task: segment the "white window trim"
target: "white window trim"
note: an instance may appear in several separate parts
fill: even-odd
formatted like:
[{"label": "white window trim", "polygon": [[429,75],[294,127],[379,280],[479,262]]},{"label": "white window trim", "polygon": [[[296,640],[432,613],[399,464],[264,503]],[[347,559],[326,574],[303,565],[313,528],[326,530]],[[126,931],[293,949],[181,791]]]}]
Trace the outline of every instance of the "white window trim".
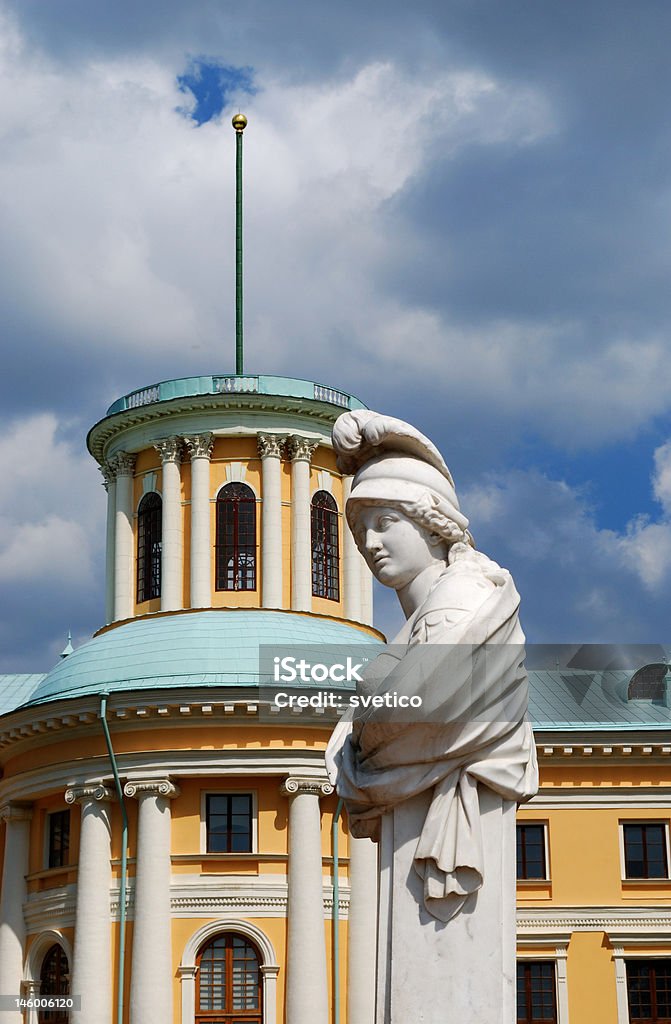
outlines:
[{"label": "white window trim", "polygon": [[277,978],[280,969],[273,946],[269,938],[259,928],[247,921],[236,918],[223,918],[208,923],[193,933],[186,944],[178,971],[181,989],[181,1024],[193,1024],[195,1016],[196,977],[197,971],[196,960],[199,949],[207,940],[228,932],[236,932],[250,939],[256,946],[261,956],[261,966],[263,997],[263,1024],[277,1024]]},{"label": "white window trim", "polygon": [[[661,882],[671,880],[669,873],[671,866],[671,849],[669,839],[669,818],[636,818],[620,818],[618,823],[620,856],[621,882],[631,882],[644,884],[648,882]],[[653,878],[647,877],[633,878],[626,875],[626,865],[624,839],[624,825],[658,825],[664,825],[667,872],[666,876]]]},{"label": "white window trim", "polygon": [[[73,950],[71,944],[60,931],[49,929],[38,935],[31,945],[24,967],[24,979],[23,987],[26,996],[35,998],[39,994],[42,963],[47,951],[54,945],[59,945],[64,951],[68,961],[68,965],[71,977],[73,965]],[[26,1024],[38,1024],[38,1009],[29,1007],[26,1018]]]},{"label": "white window trim", "polygon": [[[626,969],[626,961],[637,959],[671,959],[671,946],[667,957],[661,956],[657,953],[650,953],[650,948],[657,950],[668,943],[668,932],[663,935],[656,935],[638,936],[629,934],[625,935],[607,935],[613,947],[613,959],[615,967],[617,1006],[617,1024],[630,1024],[628,1001]],[[625,945],[628,951],[625,954]]]},{"label": "white window trim", "polygon": [[[570,936],[562,937],[537,936],[531,937],[518,938],[518,950],[517,961],[537,960],[552,961],[555,965],[555,985],[557,1024],[569,1024],[569,1012],[567,978],[567,965],[568,947]],[[546,947],[554,944],[554,951],[539,947]]]},{"label": "white window trim", "polygon": [[517,882],[522,884],[538,882],[551,882],[550,857],[549,832],[549,823],[548,819],[525,818],[516,820],[516,826],[523,826],[530,825],[541,826],[543,830],[545,871],[545,875],[541,878],[526,879],[518,877]]},{"label": "white window trim", "polygon": [[[49,864],[50,828],[49,820],[51,816],[64,810],[69,810],[69,807],[50,811],[45,809],[43,837],[43,856],[42,861],[45,870],[59,870],[57,869],[51,869]],[[62,870],[66,870],[68,863],[62,866]],[[72,819],[70,814],[70,827],[72,824]]]},{"label": "white window trim", "polygon": [[[213,795],[250,795],[252,799],[252,821],[251,854],[258,853],[258,791],[248,787],[235,787],[225,786],[219,789],[211,788],[201,791],[200,812],[200,854],[207,854],[207,797]],[[223,853],[214,855],[212,856],[235,857],[236,853]]]}]

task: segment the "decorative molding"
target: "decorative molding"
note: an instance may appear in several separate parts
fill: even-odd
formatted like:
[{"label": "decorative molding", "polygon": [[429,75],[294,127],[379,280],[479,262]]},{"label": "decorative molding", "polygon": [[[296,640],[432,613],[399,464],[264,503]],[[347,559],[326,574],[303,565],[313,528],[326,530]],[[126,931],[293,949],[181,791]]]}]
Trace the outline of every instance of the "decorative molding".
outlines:
[{"label": "decorative molding", "polygon": [[257,436],[257,446],[259,455],[261,459],[270,458],[281,458],[285,439],[282,435],[278,435],[265,433],[259,433]]},{"label": "decorative molding", "polygon": [[160,441],[154,442],[153,446],[160,456],[162,463],[173,463],[180,464],[182,460],[182,440],[178,435],[173,435]]},{"label": "decorative molding", "polygon": [[106,788],[102,781],[98,783],[68,787],[65,792],[65,801],[69,804],[88,802],[92,801],[101,802],[107,802],[112,801],[114,795],[110,789]]},{"label": "decorative molding", "polygon": [[317,475],[318,479],[318,490],[321,490],[333,495],[333,475],[327,470],[320,470]]},{"label": "decorative molding", "polygon": [[105,461],[98,467],[103,477],[103,485],[106,491],[108,492],[111,485],[115,483],[116,477],[116,472],[114,467],[110,462]]},{"label": "decorative molding", "polygon": [[292,462],[301,461],[310,462],[313,454],[319,443],[318,439],[306,438],[295,434],[288,437],[286,441],[287,454]]},{"label": "decorative molding", "polygon": [[534,811],[555,809],[560,807],[564,809],[611,809],[622,808],[630,812],[634,809],[671,809],[671,795],[666,787],[653,788],[645,787],[602,787],[585,789],[543,788],[523,806],[530,808]]},{"label": "decorative molding", "polygon": [[186,448],[191,459],[200,458],[210,459],[214,448],[214,435],[210,432],[184,436],[183,441]]},{"label": "decorative molding", "polygon": [[149,493],[157,492],[157,483],[158,475],[156,471],[151,471],[144,474],[142,478],[142,488],[143,496]]},{"label": "decorative molding", "polygon": [[[575,741],[552,743],[544,742],[538,734],[545,730],[537,729],[536,741],[539,760],[544,761],[549,759],[558,760],[576,759],[583,760],[589,758],[603,764],[603,760],[612,761],[617,758],[623,758],[630,762],[639,759],[649,761],[654,756],[669,758],[671,754],[671,744],[644,740],[638,738],[614,740],[606,744],[601,741]],[[663,732],[668,730],[668,723],[661,722],[654,725],[655,731]],[[623,723],[613,722],[610,731],[614,737]]]},{"label": "decorative molding", "polygon": [[245,464],[241,462],[231,462],[226,464],[225,469],[225,479],[226,483],[234,483],[232,482],[245,483],[247,468]]},{"label": "decorative molding", "polygon": [[518,907],[517,924],[520,935],[532,933],[539,937],[546,936],[549,941],[556,941],[557,936],[575,931],[598,931],[636,936],[656,934],[658,938],[666,937],[671,943],[671,906],[648,906],[644,907],[596,907],[570,908]]},{"label": "decorative molding", "polygon": [[0,807],[0,820],[6,823],[19,822],[29,822],[32,818],[33,814],[32,807],[22,804],[8,803]]},{"label": "decorative molding", "polygon": [[161,779],[137,779],[128,780],[124,786],[123,792],[125,796],[132,798],[146,795],[150,795],[172,799],[176,798],[180,793],[180,789],[167,778]]},{"label": "decorative molding", "polygon": [[123,476],[133,476],[136,460],[136,455],[127,452],[121,451],[111,458],[107,463],[116,477]]},{"label": "decorative molding", "polygon": [[280,793],[285,796],[291,797],[305,793],[319,797],[331,795],[334,791],[334,787],[328,781],[317,778],[289,776],[282,783],[280,787]]}]

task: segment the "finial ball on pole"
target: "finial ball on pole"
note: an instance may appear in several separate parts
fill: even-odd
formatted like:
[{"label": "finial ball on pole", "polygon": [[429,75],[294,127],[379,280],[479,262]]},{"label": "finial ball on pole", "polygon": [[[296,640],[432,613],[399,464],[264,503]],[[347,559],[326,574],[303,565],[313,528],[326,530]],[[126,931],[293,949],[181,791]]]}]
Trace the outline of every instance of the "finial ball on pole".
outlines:
[{"label": "finial ball on pole", "polygon": [[238,113],[232,119],[232,124],[234,128],[237,133],[242,133],[244,130],[248,122],[246,117],[244,114]]}]

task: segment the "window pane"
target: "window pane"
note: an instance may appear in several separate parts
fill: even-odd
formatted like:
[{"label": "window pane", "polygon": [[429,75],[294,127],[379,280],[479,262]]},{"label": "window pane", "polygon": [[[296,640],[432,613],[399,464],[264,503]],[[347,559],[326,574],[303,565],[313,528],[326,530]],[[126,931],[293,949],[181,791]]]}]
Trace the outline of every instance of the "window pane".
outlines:
[{"label": "window pane", "polygon": [[663,823],[640,824],[623,824],[623,833],[625,856],[625,873],[627,878],[668,878],[668,869],[666,847],[666,827]]},{"label": "window pane", "polygon": [[544,879],[546,875],[545,854],[545,841],[544,824],[517,824],[517,879]]}]

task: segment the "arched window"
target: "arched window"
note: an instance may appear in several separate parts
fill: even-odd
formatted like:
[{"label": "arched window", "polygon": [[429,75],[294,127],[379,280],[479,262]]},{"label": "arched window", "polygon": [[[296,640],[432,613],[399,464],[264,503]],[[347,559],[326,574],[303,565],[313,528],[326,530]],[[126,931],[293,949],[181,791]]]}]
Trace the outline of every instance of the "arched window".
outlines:
[{"label": "arched window", "polygon": [[141,500],[138,511],[137,554],[137,603],[160,597],[161,591],[162,508],[162,499],[158,494],[152,492],[145,495]]},{"label": "arched window", "polygon": [[339,549],[337,504],[328,492],[322,490],[315,493],[311,505],[312,588],[313,596],[339,601]]},{"label": "arched window", "polygon": [[231,932],[218,935],[203,947],[197,957],[197,988],[195,1024],[263,1024],[260,958],[254,945],[244,936]]},{"label": "arched window", "polygon": [[[59,944],[55,943],[48,950],[43,960],[40,975],[40,996],[69,996],[69,969],[68,962],[65,952]],[[67,1024],[69,1018],[67,1009],[54,1009],[40,1010],[40,1024]]]},{"label": "arched window", "polygon": [[628,699],[647,699],[663,701],[666,694],[666,683],[667,665],[663,663],[652,663],[637,670],[630,680],[628,691]]},{"label": "arched window", "polygon": [[217,497],[216,532],[216,589],[236,591],[256,589],[256,505],[254,493],[247,485],[236,482],[223,487]]}]

